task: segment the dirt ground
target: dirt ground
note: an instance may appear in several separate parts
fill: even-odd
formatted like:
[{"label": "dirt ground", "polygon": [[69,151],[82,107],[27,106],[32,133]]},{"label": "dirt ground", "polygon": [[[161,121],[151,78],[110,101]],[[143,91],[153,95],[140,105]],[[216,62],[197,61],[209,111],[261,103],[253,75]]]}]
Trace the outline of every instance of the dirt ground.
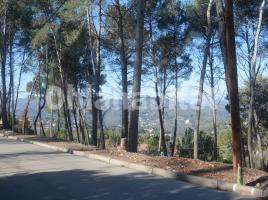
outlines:
[{"label": "dirt ground", "polygon": [[[100,150],[93,146],[88,146],[84,145],[74,142],[68,142],[45,137],[35,136],[27,136],[23,135],[17,137],[43,142],[52,145],[60,147],[69,148],[75,150],[87,151],[91,153],[112,157],[117,159],[131,162],[135,163],[139,163],[150,166],[154,167],[158,167],[164,169],[182,173],[190,174],[198,176],[203,177],[214,179],[223,180],[227,182],[234,182],[235,180],[233,173],[232,165],[228,164],[221,163],[215,162],[207,162],[195,159],[183,158],[175,156],[176,157],[171,157],[149,156],[144,154],[136,153],[131,153],[123,151],[118,148],[111,148],[107,150]],[[259,188],[268,188],[268,173],[263,171],[257,170],[255,169],[243,168],[243,180],[244,184],[252,186]]]}]

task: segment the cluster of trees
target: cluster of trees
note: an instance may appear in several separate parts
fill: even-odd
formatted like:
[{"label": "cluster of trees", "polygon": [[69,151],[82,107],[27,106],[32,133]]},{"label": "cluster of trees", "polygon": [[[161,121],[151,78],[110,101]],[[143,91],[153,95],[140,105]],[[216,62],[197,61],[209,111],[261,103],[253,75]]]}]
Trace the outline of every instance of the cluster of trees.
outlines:
[{"label": "cluster of trees", "polygon": [[[90,144],[105,148],[104,125],[105,112],[101,107],[101,90],[111,72],[116,73],[122,96],[122,119],[121,138],[127,138],[127,151],[137,152],[139,123],[139,107],[142,77],[150,80],[155,91],[155,99],[158,111],[160,130],[157,151],[166,155],[174,155],[177,140],[178,108],[178,90],[181,83],[189,78],[194,68],[193,63],[197,63],[196,52],[201,49],[200,77],[197,102],[193,144],[193,158],[200,158],[200,119],[205,83],[209,84],[213,118],[212,122],[213,132],[213,159],[218,160],[217,139],[217,117],[216,88],[221,80],[225,79],[229,103],[228,108],[231,114],[234,170],[242,166],[242,147],[247,146],[250,167],[254,167],[253,154],[254,144],[257,140],[259,151],[263,151],[263,140],[265,136],[267,125],[265,105],[267,104],[267,93],[263,97],[263,84],[267,79],[261,76],[266,66],[267,40],[265,39],[267,6],[265,0],[224,0],[194,0],[190,2],[178,1],[136,0],[124,1],[116,0],[109,2],[98,0],[19,0],[1,0],[0,42],[1,66],[1,117],[4,128],[16,128],[26,132],[28,122],[27,118],[30,101],[33,95],[38,96],[38,108],[34,123],[34,132],[38,134],[37,122],[41,134],[46,135],[42,122],[42,112],[46,107],[46,95],[51,94],[53,103],[61,101],[63,106],[56,110],[51,108],[51,119],[56,118],[59,133],[64,123],[64,135],[67,140],[76,140],[84,144]],[[167,147],[165,136],[165,105],[167,90],[170,86],[174,86],[174,128],[170,151]],[[33,80],[26,85],[29,92],[28,101],[21,116],[17,117],[15,113],[21,84],[24,74],[30,71],[34,73]],[[237,60],[240,72],[244,72],[245,76],[240,77],[247,82],[241,93],[241,107],[239,103]],[[86,104],[75,94],[70,98],[68,93],[70,89],[84,97],[90,97],[91,111],[85,111]],[[242,144],[240,119],[247,120],[242,128],[247,130],[247,142]],[[47,89],[49,85],[58,86],[63,91],[62,95],[57,95]],[[14,73],[18,70],[15,83]],[[72,125],[73,119],[75,123],[75,131]]]}]

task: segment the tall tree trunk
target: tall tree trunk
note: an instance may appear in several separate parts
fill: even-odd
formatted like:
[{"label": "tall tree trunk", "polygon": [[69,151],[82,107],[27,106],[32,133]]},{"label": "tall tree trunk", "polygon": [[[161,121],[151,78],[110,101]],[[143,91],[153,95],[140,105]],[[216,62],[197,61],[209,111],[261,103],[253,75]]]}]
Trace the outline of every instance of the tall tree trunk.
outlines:
[{"label": "tall tree trunk", "polygon": [[217,160],[218,155],[217,154],[218,150],[217,145],[217,111],[215,97],[214,87],[214,83],[211,83],[211,93],[212,97],[211,95],[212,101],[212,110],[213,122],[213,126],[214,142],[214,152],[213,154],[214,160]]},{"label": "tall tree trunk", "polygon": [[100,128],[100,132],[99,145],[98,145],[101,149],[105,149],[105,140],[104,135],[103,120],[103,114],[101,109],[99,112],[99,118]]},{"label": "tall tree trunk", "polygon": [[259,11],[259,18],[258,25],[255,37],[253,54],[252,57],[251,61],[250,78],[249,82],[250,84],[250,99],[248,117],[248,149],[249,153],[250,167],[253,168],[254,166],[253,158],[252,141],[253,121],[253,113],[255,101],[255,84],[257,73],[256,74],[256,69],[257,55],[259,47],[259,39],[262,28],[263,15],[265,4],[265,0],[262,0],[262,2]]},{"label": "tall tree trunk", "polygon": [[88,145],[89,143],[89,135],[88,133],[86,124],[84,114],[83,115],[79,102],[78,105],[75,106],[78,107],[79,117],[80,132],[81,132],[84,143],[84,144]]},{"label": "tall tree trunk", "polygon": [[93,89],[91,90],[92,92],[91,100],[92,104],[92,132],[91,136],[92,142],[93,145],[97,146],[97,138],[98,122],[98,111],[96,107],[95,106],[95,102],[97,98],[95,97],[96,95],[94,93]]},{"label": "tall tree trunk", "polygon": [[216,2],[216,7],[218,22],[218,29],[220,42],[220,46],[223,59],[224,68],[225,72],[225,78],[226,86],[228,94],[229,94],[229,80],[228,82],[229,77],[227,59],[227,52],[226,35],[226,28],[225,17],[225,13],[222,0],[215,0]]},{"label": "tall tree trunk", "polygon": [[11,88],[11,101],[12,99],[11,106],[11,116],[12,120],[11,118],[12,126],[12,131],[14,134],[15,128],[16,119],[15,116],[15,101],[14,97],[15,99],[14,86],[14,71],[13,54],[13,36],[12,39],[10,41],[10,78],[11,84],[10,82]]},{"label": "tall tree trunk", "polygon": [[[167,149],[165,141],[165,132],[164,128],[163,115],[161,105],[159,93],[158,88],[159,79],[158,78],[158,70],[156,65],[155,68],[155,86],[156,100],[158,111],[159,116],[160,130],[159,144],[158,149],[158,154],[162,153],[161,152],[161,147],[162,147],[164,155],[167,156]],[[164,138],[164,142],[163,140]]]},{"label": "tall tree trunk", "polygon": [[[50,110],[50,131],[49,135],[50,137],[54,137],[56,131],[56,127],[55,126],[55,130],[54,128],[53,121],[54,123],[53,112],[53,108],[52,103],[49,108],[48,106],[48,110]],[[55,79],[53,66],[52,69],[50,70],[52,70],[51,74],[52,78],[52,83],[50,84],[55,84]],[[58,98],[56,94],[55,97],[55,101],[58,102]],[[59,117],[57,120],[58,124],[59,122]],[[59,130],[57,130],[57,133],[59,133]],[[59,112],[59,107],[58,110]],[[55,125],[56,126],[56,123]]]},{"label": "tall tree trunk", "polygon": [[62,67],[61,58],[61,47],[62,46],[58,47],[56,36],[54,31],[51,27],[50,29],[52,32],[55,46],[57,57],[58,65],[60,76],[61,87],[63,90],[63,105],[65,121],[66,124],[65,125],[67,130],[68,136],[68,140],[73,140],[72,126],[71,121],[70,112],[68,106],[67,90],[66,81],[64,78],[64,72]]},{"label": "tall tree trunk", "polygon": [[211,11],[213,0],[210,0],[208,5],[207,14],[207,26],[206,41],[204,54],[203,61],[202,65],[200,78],[199,85],[198,97],[196,111],[195,127],[194,134],[194,159],[198,159],[199,153],[198,154],[199,147],[198,149],[199,135],[200,119],[202,103],[203,92],[204,82],[206,71],[207,62],[210,49],[211,35]]},{"label": "tall tree trunk", "polygon": [[[156,54],[154,44],[153,34],[152,15],[151,10],[150,12],[149,24],[150,32],[150,40],[152,47],[151,45],[152,59],[153,63],[152,64],[154,68],[155,84],[155,92],[156,96],[155,98],[158,110],[159,119],[160,127],[160,131],[158,147],[158,154],[162,153],[161,152],[161,145],[165,156],[167,156],[167,149],[165,141],[165,138],[161,136],[165,135],[163,118],[162,113],[160,98],[159,93],[159,85],[158,68],[156,62]],[[164,140],[161,139],[164,138]]]},{"label": "tall tree trunk", "polygon": [[257,138],[258,148],[259,154],[260,166],[261,170],[264,170],[265,166],[264,161],[264,155],[263,151],[262,144],[261,136],[257,129],[258,125],[258,118],[257,113],[255,108],[254,110],[254,125],[253,123],[254,134],[256,134]]},{"label": "tall tree trunk", "polygon": [[236,57],[235,34],[234,29],[233,6],[233,0],[225,0],[226,12],[225,11],[226,28],[226,32],[227,60],[228,67],[229,93],[230,110],[231,116],[232,135],[233,157],[233,166],[234,174],[237,179],[238,184],[243,182],[242,172],[241,145],[241,132],[240,111],[239,102],[238,89],[237,66]]},{"label": "tall tree trunk", "polygon": [[[88,145],[90,140],[88,131],[87,126],[85,119],[86,113],[86,112],[85,108],[83,113],[83,108],[81,108],[80,102],[78,98],[76,102],[75,100],[75,106],[77,110],[78,108],[79,120],[79,124],[80,132],[82,136],[83,144]],[[81,88],[80,91],[81,93]],[[86,109],[86,106],[85,107]]]},{"label": "tall tree trunk", "polygon": [[214,138],[213,159],[216,160],[217,160],[217,112],[216,108],[215,93],[214,89],[215,87],[214,75],[213,60],[213,45],[211,45],[209,56],[210,75],[210,83],[211,95],[211,99],[212,103],[211,103],[213,122],[213,130]]},{"label": "tall tree trunk", "polygon": [[253,84],[252,75],[250,75],[250,99],[248,115],[248,132],[247,139],[249,159],[249,167],[252,168],[254,167],[253,156],[252,141],[253,123],[253,114],[254,98],[255,94]]},{"label": "tall tree trunk", "polygon": [[96,86],[95,84],[96,89],[96,93],[97,101],[99,102],[98,109],[98,115],[100,128],[99,141],[99,146],[101,149],[105,149],[104,133],[103,126],[103,119],[101,106],[100,99],[100,93],[101,75],[101,42],[102,24],[102,0],[98,0],[98,23],[97,42],[97,51],[96,55],[97,59],[96,76]]},{"label": "tall tree trunk", "polygon": [[174,122],[173,139],[171,148],[171,152],[170,155],[173,156],[174,156],[174,154],[176,143],[177,132],[178,114],[178,68],[176,62],[178,61],[176,61],[177,59],[175,55],[175,68],[176,66],[175,73],[175,97],[174,114]]},{"label": "tall tree trunk", "polygon": [[67,111],[65,110],[69,109],[65,107],[67,107],[65,102],[63,102],[63,112],[65,123],[65,132],[64,130],[65,134],[65,138],[66,140],[70,140],[70,130],[68,118],[67,113]]},{"label": "tall tree trunk", "polygon": [[143,42],[144,20],[145,0],[138,0],[137,10],[137,14],[136,37],[136,54],[134,68],[133,86],[132,91],[131,109],[130,120],[129,128],[128,145],[128,151],[131,152],[137,152],[138,134],[139,109],[140,94],[141,84],[141,76],[142,60]]},{"label": "tall tree trunk", "polygon": [[66,88],[66,84],[67,85],[65,81],[64,82],[63,90],[65,105],[67,106],[65,107],[66,111],[65,109],[67,119],[66,119],[68,131],[68,137],[70,141],[73,141],[73,135],[72,126],[71,115],[69,107],[70,104],[68,100],[68,89]]},{"label": "tall tree trunk", "polygon": [[42,101],[41,103],[42,97],[42,85],[41,74],[40,72],[39,79],[39,96],[40,98],[38,108],[39,108],[38,111],[39,113],[40,111],[39,116],[39,125],[40,123],[39,128],[39,134],[40,136],[42,131],[42,135],[45,136],[45,132],[43,132],[43,128],[41,127],[43,127],[42,120],[42,110],[41,112],[42,108],[41,109],[42,105]]},{"label": "tall tree trunk", "polygon": [[60,109],[58,109],[57,114],[57,133],[59,133],[61,129],[61,123],[60,119],[61,121]]},{"label": "tall tree trunk", "polygon": [[46,95],[48,87],[49,70],[48,61],[48,48],[46,48],[46,57],[45,66],[46,66],[45,70],[46,74],[45,85],[43,97],[43,101],[41,104],[42,96],[42,89],[41,74],[41,70],[39,70],[39,89],[40,93],[39,100],[39,109],[35,119],[34,122],[35,133],[37,134],[36,124],[39,117],[40,121],[40,136],[42,130],[42,135],[45,136],[45,132],[42,123],[42,116],[41,118],[42,111],[44,108],[46,104]]},{"label": "tall tree trunk", "polygon": [[24,135],[26,132],[26,124],[28,127],[28,117],[27,119],[29,107],[33,92],[35,86],[37,81],[37,76],[38,78],[37,74],[39,73],[39,70],[35,77],[30,91],[30,95],[29,96],[24,110],[22,116],[22,131]]},{"label": "tall tree trunk", "polygon": [[117,11],[118,11],[119,16],[118,23],[119,35],[121,44],[120,49],[120,58],[121,66],[122,86],[122,125],[121,138],[127,138],[128,136],[128,82],[127,75],[128,71],[127,66],[127,59],[125,49],[124,33],[123,24],[123,17],[121,11],[121,9],[120,0],[116,0]]},{"label": "tall tree trunk", "polygon": [[[92,127],[91,140],[91,144],[97,146],[98,141],[97,140],[98,121],[98,110],[95,105],[95,101],[97,100],[96,93],[93,88],[93,78],[97,77],[96,76],[96,61],[94,60],[95,56],[93,49],[94,49],[92,38],[92,28],[90,16],[92,13],[92,6],[90,1],[88,2],[87,15],[88,30],[89,40],[89,44],[90,56],[89,60],[91,61],[91,66],[88,63],[88,78],[89,82],[92,108]],[[92,68],[93,73],[91,76],[90,71],[90,67],[93,67]]]},{"label": "tall tree trunk", "polygon": [[[40,68],[38,76],[39,93],[38,108],[37,114],[34,121],[34,132],[37,136],[38,135],[37,130],[37,122],[40,114],[41,106],[42,94],[41,89],[42,91],[41,84],[41,70]],[[40,122],[39,130],[41,131],[41,124]],[[39,62],[39,67],[41,68],[40,63]]]},{"label": "tall tree trunk", "polygon": [[17,106],[19,95],[19,90],[20,88],[22,75],[25,64],[25,53],[24,51],[23,56],[22,63],[20,67],[19,75],[18,84],[16,90],[16,96],[14,108],[14,116],[15,116],[14,118],[16,119],[16,114]]},{"label": "tall tree trunk", "polygon": [[73,96],[72,104],[73,110],[72,108],[73,112],[73,116],[75,123],[76,132],[77,140],[80,144],[81,142],[80,137],[79,124],[78,126],[77,111],[76,100],[76,96]]},{"label": "tall tree trunk", "polygon": [[80,123],[80,121],[77,116],[78,116],[79,113],[78,112],[77,102],[79,102],[78,87],[76,82],[74,85],[75,90],[75,94],[72,94],[72,110],[73,116],[75,127],[76,134],[76,138],[79,144],[80,142],[81,144],[80,133],[81,135],[80,130],[80,124],[78,124],[78,120]]},{"label": "tall tree trunk", "polygon": [[3,126],[4,130],[5,129],[9,128],[8,118],[7,111],[7,101],[6,82],[6,66],[7,48],[7,4],[6,2],[4,6],[3,26],[2,35],[1,60],[1,71],[2,89],[1,110],[1,114]]},{"label": "tall tree trunk", "polygon": [[265,165],[264,164],[264,157],[262,145],[262,142],[260,134],[257,132],[256,132],[258,144],[259,157],[260,163],[260,169],[263,170],[264,170],[265,166],[264,168]]},{"label": "tall tree trunk", "polygon": [[7,101],[8,101],[7,106],[7,110],[8,120],[11,126],[12,130],[14,130],[13,116],[14,104],[13,99],[14,81],[14,77],[13,60],[13,46],[14,38],[12,33],[9,38],[9,73],[10,71],[9,80],[9,87]]},{"label": "tall tree trunk", "polygon": [[[167,151],[165,135],[165,128],[164,124],[165,120],[165,106],[166,98],[167,80],[167,71],[165,65],[164,68],[162,75],[163,75],[163,81],[161,87],[162,85],[162,102],[160,104],[160,114],[159,112],[160,128],[161,126],[160,133],[158,149],[158,154],[160,154],[162,149],[163,151],[164,156],[167,156]],[[157,90],[157,95],[159,98],[158,92]],[[158,81],[158,76],[157,79]],[[160,118],[161,116],[161,120]]]},{"label": "tall tree trunk", "polygon": [[54,122],[53,117],[53,111],[52,106],[49,108],[47,109],[50,109],[50,124],[49,137],[53,137],[53,131],[54,133],[53,128],[53,120]]},{"label": "tall tree trunk", "polygon": [[[251,66],[252,48],[250,43],[249,36],[248,23],[246,23],[245,39],[247,50],[248,65],[249,75],[249,89],[250,95],[249,93],[250,98],[247,123],[248,122],[253,120],[248,118],[253,115],[249,115],[250,111],[251,113],[252,111],[250,104],[254,102],[251,99],[253,93],[251,93],[252,88],[251,90],[252,85],[251,80]],[[248,157],[249,168],[253,168],[253,160],[252,143],[252,130],[249,129],[252,129],[252,125],[248,127],[247,142],[247,151],[249,156]],[[244,157],[243,161],[246,167],[246,162]],[[245,156],[245,152],[243,150],[243,152]]]},{"label": "tall tree trunk", "polygon": [[[88,133],[87,135],[84,133],[87,133],[86,127],[83,125],[83,122],[81,118],[81,115],[80,115],[79,120],[79,126],[81,134],[81,138],[83,139],[80,139],[81,143],[87,145],[89,145],[88,138]],[[79,109],[79,115],[80,113],[80,111]]]}]

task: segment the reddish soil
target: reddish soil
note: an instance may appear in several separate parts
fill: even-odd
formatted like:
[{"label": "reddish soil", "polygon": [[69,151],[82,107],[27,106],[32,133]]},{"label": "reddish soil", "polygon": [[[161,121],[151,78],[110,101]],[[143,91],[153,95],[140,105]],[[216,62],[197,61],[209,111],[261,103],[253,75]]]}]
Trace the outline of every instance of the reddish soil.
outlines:
[{"label": "reddish soil", "polygon": [[[69,148],[74,150],[89,151],[91,153],[109,156],[117,159],[136,163],[140,163],[148,166],[157,167],[177,172],[195,175],[197,176],[215,179],[223,180],[227,182],[234,182],[235,180],[232,169],[232,165],[228,164],[221,163],[215,162],[207,162],[199,160],[186,158],[174,157],[146,156],[148,155],[137,153],[130,153],[116,148],[112,148],[107,150],[100,150],[93,146],[87,146],[74,142],[68,142],[45,137],[33,136],[19,136],[19,137],[42,142],[56,146],[60,147]],[[268,173],[263,171],[257,170],[255,169],[243,168],[243,180],[246,185],[254,186],[260,188],[268,188]]]},{"label": "reddish soil", "polygon": [[[111,156],[118,159],[136,163],[140,163],[146,165],[154,167],[158,167],[164,169],[170,170],[176,172],[184,173],[214,179],[223,180],[227,182],[234,182],[235,180],[233,173],[232,165],[228,164],[221,163],[215,162],[207,162],[199,160],[186,158],[176,157],[178,156],[172,157],[148,156],[143,154],[135,153],[131,153],[114,149],[115,150],[110,150],[106,152],[94,151],[94,153],[102,154]],[[243,171],[243,180],[245,184],[262,188],[268,188],[268,173],[266,172],[254,169],[244,168]]]}]

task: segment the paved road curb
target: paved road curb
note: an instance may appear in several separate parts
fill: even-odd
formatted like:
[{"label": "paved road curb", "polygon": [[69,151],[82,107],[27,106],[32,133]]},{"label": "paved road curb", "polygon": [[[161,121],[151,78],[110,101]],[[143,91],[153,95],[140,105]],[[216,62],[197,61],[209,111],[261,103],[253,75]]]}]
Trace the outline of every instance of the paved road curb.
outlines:
[{"label": "paved road curb", "polygon": [[186,174],[178,173],[168,170],[163,169],[130,162],[119,160],[109,157],[95,154],[88,152],[73,150],[69,149],[46,144],[41,142],[33,141],[26,139],[19,138],[15,136],[5,136],[4,134],[0,134],[0,137],[4,137],[15,140],[32,144],[59,151],[72,154],[79,156],[83,156],[100,161],[113,165],[125,167],[150,174],[167,178],[178,180],[205,187],[220,190],[238,193],[239,194],[259,198],[268,197],[268,189],[264,190],[248,186],[234,184],[219,180],[204,178]]}]

